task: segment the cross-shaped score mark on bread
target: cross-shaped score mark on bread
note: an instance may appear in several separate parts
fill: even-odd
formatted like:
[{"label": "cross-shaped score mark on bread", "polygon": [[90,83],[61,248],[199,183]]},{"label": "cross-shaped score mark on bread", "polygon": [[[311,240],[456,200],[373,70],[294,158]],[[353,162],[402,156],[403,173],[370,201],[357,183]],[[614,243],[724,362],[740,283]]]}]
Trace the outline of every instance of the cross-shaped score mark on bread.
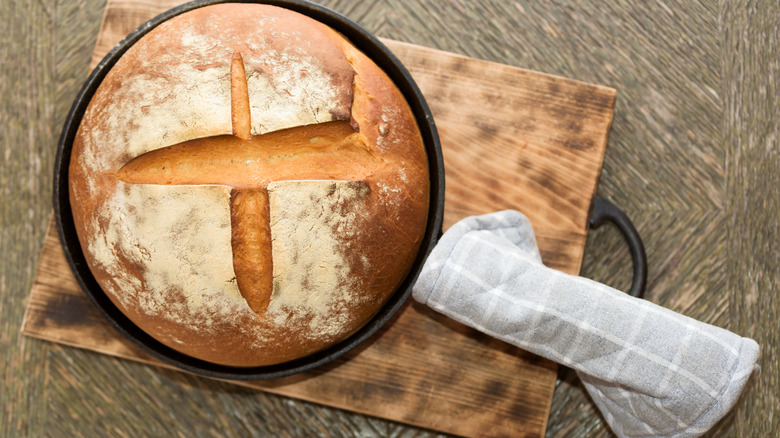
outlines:
[{"label": "cross-shaped score mark on bread", "polygon": [[336,121],[290,128],[260,135],[252,136],[249,96],[243,61],[239,53],[233,56],[230,70],[231,92],[231,117],[233,134],[194,139],[148,152],[129,161],[117,172],[116,177],[125,183],[171,185],[224,185],[232,187],[230,201],[232,236],[233,264],[238,288],[252,310],[259,315],[264,314],[270,303],[273,286],[272,253],[268,184],[275,181],[316,180],[363,181],[382,165],[383,160],[372,153],[364,136],[354,130],[349,121]]}]

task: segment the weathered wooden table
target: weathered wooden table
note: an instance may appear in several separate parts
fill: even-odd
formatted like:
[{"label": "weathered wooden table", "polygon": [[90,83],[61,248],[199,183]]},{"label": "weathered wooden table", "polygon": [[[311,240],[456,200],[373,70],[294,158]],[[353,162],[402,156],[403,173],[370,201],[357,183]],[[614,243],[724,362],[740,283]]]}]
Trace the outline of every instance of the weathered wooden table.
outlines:
[{"label": "weathered wooden table", "polygon": [[[780,5],[774,0],[752,2],[716,1],[603,4],[599,2],[509,2],[504,0],[390,1],[323,1],[380,36],[613,87],[619,97],[598,193],[625,208],[644,237],[650,264],[647,299],[688,315],[756,339],[762,347],[762,373],[754,379],[738,407],[711,432],[712,436],[776,436],[780,434],[780,371],[778,345],[780,330],[780,253],[774,247],[780,236],[780,165],[778,84],[780,76]],[[390,422],[122,360],[20,336],[21,322],[51,210],[50,200],[54,147],[66,114],[86,75],[105,3],[101,0],[60,0],[46,3],[11,0],[0,2],[0,97],[0,143],[4,152],[0,165],[0,253],[3,261],[0,276],[0,436],[263,436],[427,436],[433,433]],[[611,434],[574,374],[561,369],[547,429],[549,436],[595,436]],[[624,289],[630,280],[629,253],[613,228],[591,231],[581,274]]]}]

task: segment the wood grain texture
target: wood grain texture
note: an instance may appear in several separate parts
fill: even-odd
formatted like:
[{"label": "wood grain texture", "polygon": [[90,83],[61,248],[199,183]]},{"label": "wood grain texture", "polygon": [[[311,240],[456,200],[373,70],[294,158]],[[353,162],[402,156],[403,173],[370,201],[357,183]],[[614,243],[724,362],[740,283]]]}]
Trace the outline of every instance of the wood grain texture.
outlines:
[{"label": "wood grain texture", "polygon": [[[40,252],[42,239],[51,216],[51,186],[55,144],[67,111],[88,70],[84,60],[90,57],[103,11],[99,4],[94,8],[86,8],[78,2],[57,5],[53,2],[32,2],[11,0],[0,3],[0,20],[3,24],[0,38],[0,174],[0,359],[0,436],[44,436],[46,429],[42,421],[49,411],[46,401],[51,394],[48,384],[51,346],[21,336],[20,329],[25,306]],[[91,38],[69,38],[65,30],[78,24]]]},{"label": "wood grain texture", "polygon": [[445,199],[444,229],[465,217],[510,208],[521,209],[534,225],[545,263],[549,266],[574,274],[578,273],[588,229],[589,212],[596,188],[593,177],[599,175],[610,128],[616,93],[613,89],[546,75],[470,58],[454,56],[438,51],[387,40],[391,49],[405,63],[430,105],[442,140],[447,181]]},{"label": "wood grain texture", "polygon": [[[777,4],[775,0],[615,2],[562,0],[546,2],[492,0],[386,1],[324,0],[323,4],[338,10],[380,36],[613,87],[620,93],[598,193],[626,209],[644,238],[650,260],[650,300],[699,319],[755,337],[762,347],[762,371],[733,413],[706,436],[777,436],[780,419],[778,353],[777,252],[771,247],[777,239],[777,100]],[[48,2],[0,1],[0,18],[10,26],[0,34],[0,88],[5,99],[0,104],[0,176],[1,250],[0,296],[0,366],[0,436],[177,436],[221,436],[225,429],[244,436],[359,436],[428,437],[435,433],[361,415],[109,357],[20,336],[19,329],[50,212],[51,145],[86,74],[105,0],[57,0]],[[548,437],[584,437],[612,435],[573,373],[561,372],[547,430]],[[581,274],[625,289],[631,280],[628,253],[614,230],[607,227],[590,232]]]},{"label": "wood grain texture", "polygon": [[[542,252],[547,264],[572,273],[578,272],[587,231],[587,219],[606,145],[615,99],[615,90],[387,40],[388,44],[406,64],[429,100],[442,137],[448,180],[445,227],[466,216],[525,205],[525,212],[536,225]],[[553,365],[438,316],[419,306],[409,306],[373,344],[330,366],[307,375],[248,385],[256,388],[435,429],[470,436],[483,435],[489,426],[491,436],[518,435],[538,436],[544,433],[555,374]],[[118,338],[80,296],[75,284],[59,279],[65,267],[54,233],[50,228],[24,324],[25,334],[150,363],[150,359]],[[137,13],[135,2],[110,2],[92,63],[96,64],[114,44],[145,19],[171,5],[152,6],[140,3],[147,16]],[[491,363],[491,367],[478,367],[477,363]],[[494,92],[502,87],[503,96]]]},{"label": "wood grain texture", "polygon": [[752,383],[751,392],[736,412],[735,434],[741,436],[780,436],[780,304],[780,252],[777,247],[780,236],[780,97],[780,2],[761,4],[743,1],[722,1],[721,6],[722,92],[724,107],[724,142],[726,146],[726,192],[729,313],[733,330],[754,338],[761,347],[760,365],[763,371]]}]

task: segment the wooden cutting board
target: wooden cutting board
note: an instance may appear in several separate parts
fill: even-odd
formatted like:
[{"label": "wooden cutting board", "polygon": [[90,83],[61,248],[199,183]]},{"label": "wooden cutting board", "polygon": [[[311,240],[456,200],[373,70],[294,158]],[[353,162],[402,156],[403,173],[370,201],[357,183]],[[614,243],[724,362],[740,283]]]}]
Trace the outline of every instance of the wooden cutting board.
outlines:
[{"label": "wooden cutting board", "polygon": [[[576,275],[579,271],[588,230],[588,218],[596,190],[613,115],[616,90],[385,39],[387,45],[409,69],[430,105],[441,136],[446,171],[445,229],[466,216],[511,208],[521,210],[533,222],[545,264]],[[272,381],[236,382],[258,389],[458,435],[471,436],[544,436],[556,377],[557,365],[484,335],[411,302],[371,341],[335,362],[314,371]],[[164,367],[130,344],[109,326],[88,302],[75,281],[64,258],[52,222],[46,237],[21,331],[26,335]],[[145,21],[178,4],[180,0],[149,2],[138,0],[109,0],[92,61],[93,68],[118,41]]]}]

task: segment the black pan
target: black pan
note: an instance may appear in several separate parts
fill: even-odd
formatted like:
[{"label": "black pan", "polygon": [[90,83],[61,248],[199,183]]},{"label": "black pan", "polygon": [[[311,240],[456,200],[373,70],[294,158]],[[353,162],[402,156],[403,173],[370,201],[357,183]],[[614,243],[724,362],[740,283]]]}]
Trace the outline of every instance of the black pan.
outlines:
[{"label": "black pan", "polygon": [[[386,72],[406,98],[415,116],[423,138],[428,158],[431,188],[427,230],[417,257],[410,272],[402,284],[372,320],[349,338],[325,350],[300,359],[276,365],[256,367],[233,367],[211,363],[185,355],[162,344],[141,330],[116,307],[99,286],[88,267],[77,237],[69,203],[68,170],[73,141],[85,111],[94,93],[105,76],[122,55],[139,39],[158,25],[175,16],[197,8],[237,0],[197,0],[167,11],[144,24],[130,34],[111,50],[90,75],[76,99],[66,120],[59,143],[55,167],[53,200],[58,233],[67,260],[79,284],[90,300],[114,328],[143,350],[163,362],[194,373],[216,378],[235,380],[271,379],[309,370],[336,359],[365,341],[377,332],[401,307],[410,295],[425,259],[437,242],[441,234],[444,202],[444,170],[440,143],[432,115],[420,91],[409,73],[391,51],[376,38],[351,20],[324,7],[303,0],[239,0],[247,3],[263,3],[282,7],[304,14],[333,28],[342,34]],[[634,295],[640,294],[644,287],[645,265],[641,240],[628,219],[612,205],[599,198],[595,204],[593,227],[607,221],[615,222],[629,239],[634,257],[635,275],[632,291]]]}]

